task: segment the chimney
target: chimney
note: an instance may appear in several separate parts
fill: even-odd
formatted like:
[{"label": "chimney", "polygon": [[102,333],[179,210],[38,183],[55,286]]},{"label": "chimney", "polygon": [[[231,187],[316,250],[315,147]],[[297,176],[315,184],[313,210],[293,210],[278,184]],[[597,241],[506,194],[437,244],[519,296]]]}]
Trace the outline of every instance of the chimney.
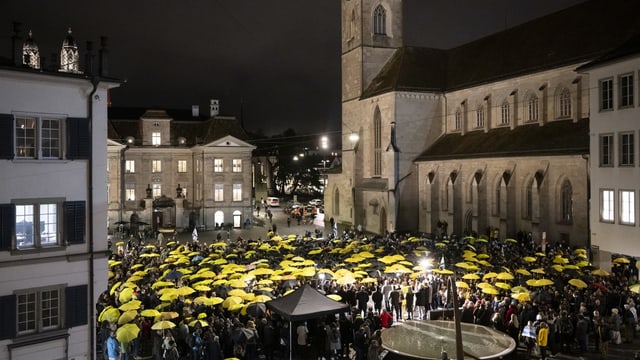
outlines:
[{"label": "chimney", "polygon": [[196,118],[200,116],[199,109],[199,105],[192,105],[192,117],[194,117]]},{"label": "chimney", "polygon": [[215,99],[211,99],[210,102],[210,116],[213,117],[218,116],[219,114],[219,100]]},{"label": "chimney", "polygon": [[12,37],[12,60],[15,66],[21,66],[23,61],[22,54],[22,45],[20,42],[21,38],[20,36],[22,24],[18,22],[13,22],[13,30],[14,34]]},{"label": "chimney", "polygon": [[99,76],[105,77],[109,75],[108,66],[108,55],[107,42],[108,38],[105,36],[101,36],[101,48],[99,51]]},{"label": "chimney", "polygon": [[93,75],[93,60],[94,56],[92,50],[93,52],[93,43],[92,41],[88,41],[87,40],[86,45],[85,64],[85,74],[90,76]]}]

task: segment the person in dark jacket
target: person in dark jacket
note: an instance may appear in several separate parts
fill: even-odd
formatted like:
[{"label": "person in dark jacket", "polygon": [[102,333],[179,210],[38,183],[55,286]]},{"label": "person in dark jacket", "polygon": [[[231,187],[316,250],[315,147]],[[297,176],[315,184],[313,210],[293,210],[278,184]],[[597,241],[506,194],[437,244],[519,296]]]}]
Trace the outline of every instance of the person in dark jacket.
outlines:
[{"label": "person in dark jacket", "polygon": [[367,304],[369,300],[369,295],[365,287],[366,286],[361,286],[359,291],[356,294],[357,303],[359,312],[362,316],[366,316]]},{"label": "person in dark jacket", "polygon": [[371,297],[374,304],[374,308],[377,313],[381,313],[382,309],[383,294],[382,293],[380,287],[376,287],[375,291],[372,293]]},{"label": "person in dark jacket", "polygon": [[405,296],[405,307],[407,314],[407,319],[410,320],[413,318],[414,302],[414,294],[411,288],[409,288]]}]

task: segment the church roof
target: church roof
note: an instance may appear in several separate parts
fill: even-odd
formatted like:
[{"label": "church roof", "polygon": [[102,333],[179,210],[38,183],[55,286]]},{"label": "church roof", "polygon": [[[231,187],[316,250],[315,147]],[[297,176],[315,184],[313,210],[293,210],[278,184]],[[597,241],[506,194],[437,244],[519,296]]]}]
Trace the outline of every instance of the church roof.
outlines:
[{"label": "church roof", "polygon": [[390,91],[449,91],[469,87],[590,60],[610,51],[634,35],[640,33],[640,1],[628,0],[591,0],[448,50],[411,47],[404,47],[397,50],[389,61],[363,92],[362,99]]},{"label": "church roof", "polygon": [[610,62],[615,61],[626,58],[631,56],[640,54],[640,33],[630,39],[626,42],[617,48],[582,66],[577,69],[578,72],[594,67],[598,66],[603,65]]},{"label": "church roof", "polygon": [[142,117],[153,119],[171,119],[171,146],[178,145],[178,140],[181,136],[187,140],[185,146],[194,146],[200,144],[206,144],[229,135],[246,142],[249,137],[239,120],[233,117],[217,116],[209,118],[193,117],[190,111],[180,110],[165,110],[134,108],[109,108],[109,114],[108,139],[124,143],[128,137],[132,137],[139,142],[142,138]]},{"label": "church roof", "polygon": [[512,130],[508,127],[503,127],[491,129],[487,132],[483,131],[472,131],[465,134],[455,133],[443,135],[428,149],[417,157],[415,161],[425,161],[474,158],[562,155],[589,154],[589,119],[583,119],[577,122],[568,120],[552,121],[542,126],[536,124],[518,126]]}]

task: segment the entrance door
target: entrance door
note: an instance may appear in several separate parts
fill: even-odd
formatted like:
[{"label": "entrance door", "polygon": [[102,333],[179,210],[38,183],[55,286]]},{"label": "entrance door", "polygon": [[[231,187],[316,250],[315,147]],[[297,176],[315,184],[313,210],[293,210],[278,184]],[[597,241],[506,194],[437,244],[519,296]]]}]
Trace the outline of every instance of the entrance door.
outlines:
[{"label": "entrance door", "polygon": [[156,233],[163,225],[163,213],[158,211],[154,211],[153,214],[153,229]]},{"label": "entrance door", "polygon": [[237,210],[233,212],[233,227],[236,228],[240,228],[242,225],[242,219],[241,212]]}]

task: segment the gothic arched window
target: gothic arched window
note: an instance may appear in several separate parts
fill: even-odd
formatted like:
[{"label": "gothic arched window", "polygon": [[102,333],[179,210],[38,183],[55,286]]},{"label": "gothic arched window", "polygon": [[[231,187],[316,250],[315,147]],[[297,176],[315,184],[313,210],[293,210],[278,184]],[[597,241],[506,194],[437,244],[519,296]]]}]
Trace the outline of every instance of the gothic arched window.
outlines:
[{"label": "gothic arched window", "polygon": [[459,108],[456,110],[455,117],[455,122],[454,126],[455,130],[460,130],[462,127],[462,112]]},{"label": "gothic arched window", "polygon": [[569,117],[571,116],[571,95],[569,90],[565,88],[559,93],[558,100],[558,113],[560,118]]},{"label": "gothic arched window", "polygon": [[479,105],[476,110],[476,128],[480,128],[484,127],[485,121],[485,116],[484,107],[481,105]]},{"label": "gothic arched window", "polygon": [[382,5],[378,5],[374,10],[373,21],[373,33],[376,35],[386,35],[386,11]]},{"label": "gothic arched window", "polygon": [[373,173],[374,176],[380,176],[382,167],[382,146],[381,123],[381,114],[379,108],[376,108],[374,115],[374,122],[373,126],[374,130],[374,139]]},{"label": "gothic arched window", "polygon": [[527,121],[534,122],[534,121],[538,121],[539,113],[539,102],[538,97],[534,94],[530,94],[532,95],[528,98],[527,107]]},{"label": "gothic arched window", "polygon": [[570,181],[566,180],[562,183],[560,196],[561,204],[561,222],[566,223],[571,223],[572,219],[572,187]]},{"label": "gothic arched window", "polygon": [[510,116],[511,111],[510,110],[510,106],[509,102],[506,100],[502,103],[501,108],[501,125],[506,125],[510,123]]}]

